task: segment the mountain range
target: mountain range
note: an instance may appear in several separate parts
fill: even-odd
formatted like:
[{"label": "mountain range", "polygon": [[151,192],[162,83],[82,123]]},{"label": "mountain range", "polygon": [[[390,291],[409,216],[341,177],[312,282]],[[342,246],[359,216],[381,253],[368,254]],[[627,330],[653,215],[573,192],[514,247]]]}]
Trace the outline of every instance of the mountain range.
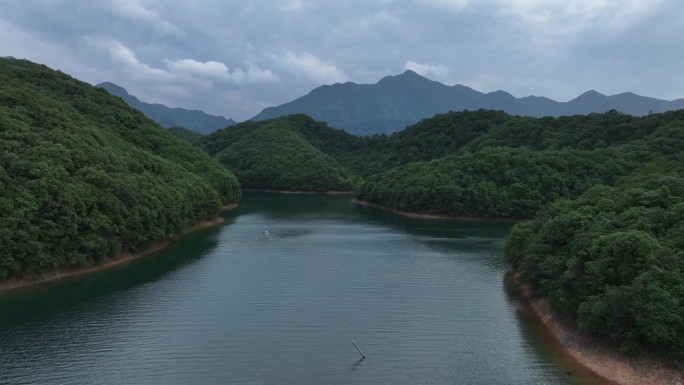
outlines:
[{"label": "mountain range", "polygon": [[264,109],[250,120],[265,120],[296,113],[304,113],[317,120],[358,135],[368,135],[398,131],[425,118],[450,111],[475,110],[480,108],[502,110],[510,114],[536,117],[547,116],[578,115],[615,110],[627,114],[638,116],[684,108],[684,98],[670,101],[641,96],[630,92],[609,96],[604,95],[596,91],[588,91],[568,102],[558,102],[545,97],[532,96],[517,98],[505,91],[483,93],[462,85],[449,86],[426,78],[408,69],[401,75],[385,77],[375,84],[337,83],[316,88],[306,95],[284,104]]},{"label": "mountain range", "polygon": [[105,89],[111,94],[120,97],[131,107],[141,111],[149,118],[166,128],[177,127],[183,127],[202,134],[208,134],[225,127],[233,125],[236,123],[233,119],[226,119],[225,117],[213,115],[197,110],[191,110],[180,108],[173,108],[160,104],[154,104],[143,102],[134,96],[129,94],[125,89],[113,83],[105,82],[95,86]]}]

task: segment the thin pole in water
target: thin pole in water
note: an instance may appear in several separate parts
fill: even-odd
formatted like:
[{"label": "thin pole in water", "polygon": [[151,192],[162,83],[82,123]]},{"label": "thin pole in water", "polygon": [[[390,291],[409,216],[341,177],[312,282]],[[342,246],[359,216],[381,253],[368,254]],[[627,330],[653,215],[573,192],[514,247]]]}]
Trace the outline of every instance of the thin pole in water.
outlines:
[{"label": "thin pole in water", "polygon": [[351,340],[351,342],[358,352],[361,354],[362,358],[365,358],[365,356],[361,351],[353,340]]}]

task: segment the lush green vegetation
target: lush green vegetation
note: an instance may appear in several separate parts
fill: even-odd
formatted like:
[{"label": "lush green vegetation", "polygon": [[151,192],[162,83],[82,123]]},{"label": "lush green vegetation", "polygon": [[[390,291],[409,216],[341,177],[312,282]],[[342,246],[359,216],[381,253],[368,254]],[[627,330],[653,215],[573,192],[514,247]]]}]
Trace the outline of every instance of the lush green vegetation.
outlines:
[{"label": "lush green vegetation", "polygon": [[180,139],[184,140],[192,144],[197,145],[202,141],[204,135],[186,128],[176,126],[168,128],[168,131],[173,135]]},{"label": "lush green vegetation", "polygon": [[651,162],[615,186],[595,186],[575,200],[561,200],[542,209],[533,220],[515,225],[505,248],[506,259],[519,271],[521,279],[549,298],[554,309],[573,318],[581,330],[603,337],[621,347],[624,351],[635,354],[646,352],[679,359],[684,358],[684,254],[684,154],[667,159]]},{"label": "lush green vegetation", "polygon": [[456,216],[503,218],[530,218],[544,204],[565,197],[577,196],[595,184],[614,181],[617,177],[627,174],[636,164],[621,159],[615,151],[608,150],[591,152],[575,150],[548,151],[534,151],[524,148],[499,147],[486,149],[476,152],[464,152],[429,162],[412,163],[369,177],[356,192],[357,199],[405,211]]},{"label": "lush green vegetation", "polygon": [[199,220],[216,216],[222,203],[238,200],[241,194],[236,178],[212,158],[195,147],[174,137],[162,128],[105,91],[75,80],[59,72],[30,62],[11,59],[0,59],[0,213],[0,277],[36,274],[49,267],[92,264],[123,251],[137,251],[156,241],[176,235]]},{"label": "lush green vegetation", "polygon": [[[225,149],[232,146],[235,151],[248,152],[245,148],[240,149],[234,143],[254,131],[278,129],[278,135],[296,134],[298,144],[291,147],[276,147],[279,141],[277,136],[272,139],[266,136],[261,141],[251,140],[241,143],[247,146],[270,146],[266,151],[271,155],[288,157],[301,147],[306,147],[308,152],[312,151],[311,146],[318,152],[329,155],[355,175],[365,177],[411,162],[432,160],[456,153],[469,142],[483,134],[489,129],[511,119],[517,119],[499,111],[480,110],[478,111],[442,114],[420,122],[392,135],[354,136],[343,130],[328,127],[325,123],[317,122],[305,115],[292,115],[262,122],[247,121],[225,129],[208,136],[200,143],[209,154],[226,153],[233,151]],[[261,156],[258,150],[253,154],[244,156]]]},{"label": "lush green vegetation", "polygon": [[370,176],[357,190],[357,198],[396,209],[445,215],[530,218],[542,204],[561,198],[575,197],[597,183],[612,184],[646,161],[681,151],[684,135],[681,125],[684,120],[684,112],[673,112],[638,118],[613,112],[583,116],[552,118],[511,117],[502,112],[476,111],[439,115],[389,137],[370,139],[385,142],[384,151],[377,151],[384,160],[374,168],[386,171]]},{"label": "lush green vegetation", "polygon": [[296,115],[265,122],[247,122],[226,128],[206,137],[202,142],[206,150],[235,173],[244,188],[313,191],[351,191],[357,178],[331,156],[314,147],[299,131],[300,123],[317,125],[310,118]]}]

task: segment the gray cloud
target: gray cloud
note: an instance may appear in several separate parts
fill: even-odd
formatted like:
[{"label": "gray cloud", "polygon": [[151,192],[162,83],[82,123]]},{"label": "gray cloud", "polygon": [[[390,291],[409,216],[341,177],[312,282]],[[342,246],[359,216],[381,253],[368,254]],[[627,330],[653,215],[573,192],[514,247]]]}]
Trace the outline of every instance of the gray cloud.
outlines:
[{"label": "gray cloud", "polygon": [[275,65],[280,68],[285,69],[297,77],[311,80],[318,83],[328,84],[345,81],[348,77],[333,64],[322,60],[307,52],[297,54],[289,51],[282,55],[273,55],[271,56]]},{"label": "gray cloud", "polygon": [[173,24],[166,20],[157,12],[147,7],[139,0],[110,0],[109,5],[114,13],[125,18],[130,18],[131,20],[138,21],[153,28],[161,35],[179,35],[184,36],[185,32]]},{"label": "gray cloud", "polygon": [[0,3],[0,55],[11,55],[41,62],[92,83],[112,80],[146,101],[198,109],[239,119],[249,118],[267,106],[286,102],[320,85],[346,81],[375,82],[384,76],[409,69],[448,84],[461,83],[482,91],[506,90],[517,96],[542,95],[565,101],[590,88],[609,94],[627,91],[668,99],[684,97],[684,78],[677,75],[684,64],[684,48],[679,41],[684,32],[684,3],[677,0],[628,1],[620,0],[362,0],[204,1],[154,0],[105,0],[86,2],[78,0],[5,0]]}]

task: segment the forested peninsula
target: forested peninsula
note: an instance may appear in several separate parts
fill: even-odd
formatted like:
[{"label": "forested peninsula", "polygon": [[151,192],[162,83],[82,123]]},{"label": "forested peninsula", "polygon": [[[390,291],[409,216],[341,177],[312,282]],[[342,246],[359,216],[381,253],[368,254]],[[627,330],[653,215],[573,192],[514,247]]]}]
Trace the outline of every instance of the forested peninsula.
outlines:
[{"label": "forested peninsula", "polygon": [[0,277],[35,277],[48,270],[61,267],[94,265],[125,252],[137,253],[154,243],[177,235],[200,221],[215,217],[223,204],[240,200],[241,192],[235,176],[211,157],[194,146],[175,137],[139,112],[127,106],[120,98],[47,67],[22,60],[3,58],[0,62],[0,213]]}]

